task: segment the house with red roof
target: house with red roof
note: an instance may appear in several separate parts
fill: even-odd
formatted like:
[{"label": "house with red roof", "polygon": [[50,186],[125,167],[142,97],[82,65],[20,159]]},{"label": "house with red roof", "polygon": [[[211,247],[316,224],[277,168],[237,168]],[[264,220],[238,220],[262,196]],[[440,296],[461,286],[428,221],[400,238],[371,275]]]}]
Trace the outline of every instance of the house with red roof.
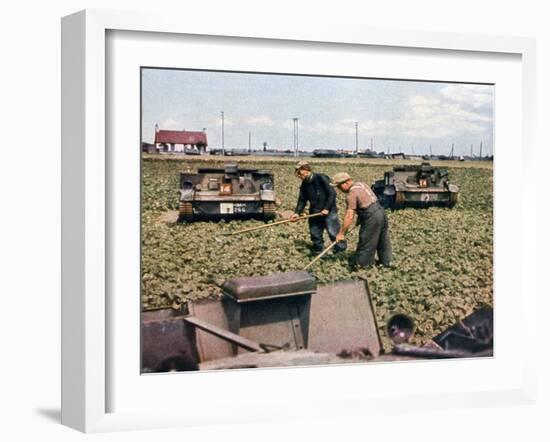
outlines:
[{"label": "house with red roof", "polygon": [[155,138],[154,143],[158,152],[178,152],[186,154],[205,154],[208,145],[207,138],[205,131],[188,131],[184,130],[180,131],[174,130],[160,130],[157,124],[155,127]]}]

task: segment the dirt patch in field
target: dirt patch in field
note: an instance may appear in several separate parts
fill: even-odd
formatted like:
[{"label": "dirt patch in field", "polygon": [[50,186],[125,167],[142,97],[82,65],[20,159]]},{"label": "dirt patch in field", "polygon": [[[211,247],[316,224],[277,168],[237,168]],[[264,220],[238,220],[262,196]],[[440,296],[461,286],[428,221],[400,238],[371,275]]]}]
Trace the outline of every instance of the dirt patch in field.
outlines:
[{"label": "dirt patch in field", "polygon": [[168,225],[173,225],[177,223],[179,217],[179,213],[180,212],[172,210],[174,211],[168,211],[163,213],[157,218],[157,222],[162,223]]}]

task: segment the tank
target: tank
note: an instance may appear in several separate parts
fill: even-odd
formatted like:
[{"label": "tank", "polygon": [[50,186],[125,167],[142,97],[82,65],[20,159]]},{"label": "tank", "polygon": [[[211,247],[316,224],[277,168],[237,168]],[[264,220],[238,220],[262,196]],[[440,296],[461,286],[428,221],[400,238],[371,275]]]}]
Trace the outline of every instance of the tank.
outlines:
[{"label": "tank", "polygon": [[276,213],[274,182],[273,174],[267,170],[239,168],[236,164],[227,164],[222,168],[201,168],[195,173],[180,173],[180,202],[179,217],[180,221],[190,222],[200,220],[241,219],[256,218],[268,221],[275,219]]},{"label": "tank", "polygon": [[455,206],[458,200],[458,194],[459,190],[457,186],[449,182],[449,175],[447,169],[432,166],[427,162],[420,165],[406,165],[394,167],[392,171],[385,172],[383,180],[376,181],[371,187],[385,208],[397,209],[405,207],[416,207],[420,208],[434,206],[443,206],[451,208]]},{"label": "tank", "polygon": [[227,369],[336,364],[365,361],[363,359],[348,360],[347,355],[361,348],[361,354],[373,358],[382,353],[382,343],[379,335],[367,281],[357,280],[318,285],[314,276],[304,271],[297,271],[250,277],[239,277],[227,280],[221,285],[222,295],[221,299],[189,300],[180,311],[166,309],[141,313],[142,373],[171,371],[210,370]]},{"label": "tank", "polygon": [[379,331],[375,311],[366,277],[326,284],[318,284],[314,276],[304,271],[275,273],[263,276],[241,277],[227,280],[221,285],[222,295],[220,299],[188,300],[179,310],[169,309],[141,312],[141,373],[318,365],[410,360],[493,356],[493,309],[488,307],[475,311],[421,346],[407,344],[414,332],[414,323],[405,313],[399,313],[391,317],[387,325],[388,336],[392,342],[391,352],[385,353]]}]

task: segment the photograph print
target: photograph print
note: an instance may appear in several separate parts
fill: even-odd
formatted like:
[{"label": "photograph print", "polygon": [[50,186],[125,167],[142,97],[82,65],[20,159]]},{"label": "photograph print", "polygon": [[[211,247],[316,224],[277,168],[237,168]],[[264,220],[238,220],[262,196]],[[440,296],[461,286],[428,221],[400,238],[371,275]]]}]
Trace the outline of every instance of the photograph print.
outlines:
[{"label": "photograph print", "polygon": [[493,356],[493,228],[494,84],[451,82],[141,67],[141,374],[152,373],[307,366],[456,358],[477,358]]}]

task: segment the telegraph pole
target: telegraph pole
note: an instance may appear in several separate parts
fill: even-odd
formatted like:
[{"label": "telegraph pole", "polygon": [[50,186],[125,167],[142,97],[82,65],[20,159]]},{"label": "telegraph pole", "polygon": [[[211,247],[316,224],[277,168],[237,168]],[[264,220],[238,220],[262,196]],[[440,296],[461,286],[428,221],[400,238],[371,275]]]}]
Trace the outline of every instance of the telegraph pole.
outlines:
[{"label": "telegraph pole", "polygon": [[248,151],[250,154],[251,150],[251,131],[249,131],[249,136]]},{"label": "telegraph pole", "polygon": [[433,155],[432,152],[432,146],[431,144],[429,145],[430,159],[431,159]]},{"label": "telegraph pole", "polygon": [[355,152],[357,158],[358,156],[358,122],[355,122],[355,129],[356,141]]},{"label": "telegraph pole", "polygon": [[222,110],[221,114],[222,130],[222,155],[225,155],[224,135],[224,113]]},{"label": "telegraph pole", "polygon": [[298,129],[298,122],[299,118],[295,117],[293,119],[293,126],[294,144],[293,148],[294,146],[295,157],[299,156],[298,155],[299,146]]},{"label": "telegraph pole", "polygon": [[479,156],[480,161],[482,158],[482,141],[480,141],[480,145]]}]

